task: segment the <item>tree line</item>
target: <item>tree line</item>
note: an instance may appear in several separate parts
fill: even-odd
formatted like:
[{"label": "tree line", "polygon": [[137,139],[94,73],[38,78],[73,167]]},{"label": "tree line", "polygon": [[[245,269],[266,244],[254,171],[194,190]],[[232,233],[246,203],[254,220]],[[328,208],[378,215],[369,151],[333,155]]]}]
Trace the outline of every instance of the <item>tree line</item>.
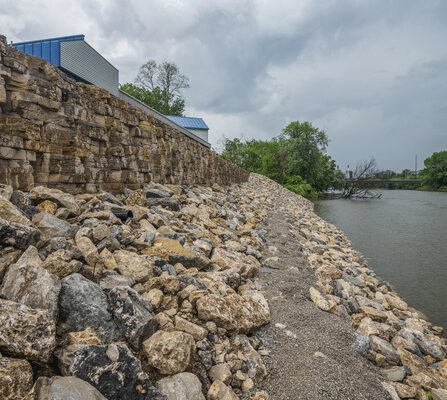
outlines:
[{"label": "tree line", "polygon": [[265,175],[293,191],[308,198],[315,198],[319,192],[323,192],[332,189],[340,189],[343,184],[344,175],[339,169],[334,160],[325,152],[329,142],[327,134],[322,130],[313,126],[311,122],[294,121],[288,124],[282,131],[280,135],[270,140],[243,140],[238,138],[225,140],[222,157],[236,164],[249,171]]}]

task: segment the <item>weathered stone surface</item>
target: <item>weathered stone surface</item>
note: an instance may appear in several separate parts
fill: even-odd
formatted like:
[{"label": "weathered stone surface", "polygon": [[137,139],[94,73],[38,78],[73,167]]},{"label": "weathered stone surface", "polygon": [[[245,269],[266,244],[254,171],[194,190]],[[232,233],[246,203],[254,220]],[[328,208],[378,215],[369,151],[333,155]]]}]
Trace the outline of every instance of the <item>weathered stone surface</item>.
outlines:
[{"label": "weathered stone surface", "polygon": [[147,359],[149,365],[157,369],[160,373],[170,375],[182,372],[188,367],[191,355],[194,350],[194,340],[192,336],[186,333],[177,331],[165,332],[167,331],[158,331],[143,343],[143,348],[144,354]]},{"label": "weathered stone surface", "polygon": [[78,260],[74,260],[72,257],[72,252],[65,249],[59,249],[48,255],[42,265],[43,268],[60,278],[63,278],[73,273],[79,272],[82,267],[82,263]]},{"label": "weathered stone surface", "polygon": [[51,214],[42,212],[33,216],[32,221],[34,223],[41,233],[41,239],[44,240],[59,236],[68,237],[73,237],[78,229],[77,227],[70,224],[63,220],[58,218]]},{"label": "weathered stone surface", "polygon": [[447,400],[447,390],[443,389],[432,389],[432,394],[433,400]]},{"label": "weathered stone surface", "polygon": [[61,283],[57,277],[38,265],[42,263],[37,253],[37,249],[32,246],[30,246],[18,261],[17,263],[9,267],[5,275],[0,291],[0,297],[20,303],[36,309],[46,309],[56,320],[58,311],[58,298],[61,287]]},{"label": "weathered stone surface", "polygon": [[212,382],[217,381],[221,381],[226,384],[230,383],[232,377],[232,373],[230,368],[228,364],[226,363],[220,363],[215,365],[209,370],[208,374]]},{"label": "weathered stone surface", "polygon": [[202,392],[202,386],[198,378],[191,373],[184,372],[172,376],[160,379],[156,385],[161,393],[166,396],[167,400],[206,400]]},{"label": "weathered stone surface", "polygon": [[409,386],[401,383],[393,383],[394,388],[395,388],[398,395],[401,399],[406,399],[415,398],[417,393],[417,389],[414,387]]},{"label": "weathered stone surface", "polygon": [[117,265],[118,271],[123,275],[131,277],[137,281],[144,281],[148,279],[153,276],[153,262],[146,257],[129,251],[124,250],[114,251],[113,255]]},{"label": "weathered stone surface", "polygon": [[0,197],[0,217],[12,223],[16,223],[24,225],[31,225],[30,220],[23,214],[21,210],[20,210],[8,200],[1,196]]},{"label": "weathered stone surface", "polygon": [[208,399],[211,400],[238,400],[238,398],[232,389],[220,381],[215,381],[210,387],[208,391]]},{"label": "weathered stone surface", "polygon": [[142,342],[153,334],[154,334],[158,327],[158,322],[153,318],[152,309],[149,303],[142,298],[137,292],[129,287],[121,286],[113,289],[108,292],[108,298],[111,312],[118,327],[122,335],[135,350],[139,350]]},{"label": "weathered stone surface", "polygon": [[400,365],[400,357],[398,352],[393,347],[390,343],[376,336],[371,336],[370,338],[371,342],[371,346],[373,350],[380,354],[382,354],[390,365]]},{"label": "weathered stone surface", "polygon": [[418,340],[417,343],[423,354],[428,355],[434,358],[436,361],[445,359],[446,357],[446,352],[435,341],[426,339],[421,339],[423,340]]},{"label": "weathered stone surface", "polygon": [[126,345],[122,344],[112,344],[100,346],[90,345],[82,348],[75,352],[73,359],[69,368],[69,373],[87,382],[98,390],[109,400],[161,400],[166,399],[153,386],[142,369],[140,361],[134,357]]},{"label": "weathered stone surface", "polygon": [[208,333],[206,329],[185,319],[178,316],[176,316],[175,319],[175,326],[177,330],[182,331],[189,334],[193,336],[196,341],[199,341],[204,339]]},{"label": "weathered stone surface", "polygon": [[313,302],[317,305],[317,307],[324,311],[332,311],[337,305],[336,303],[331,300],[326,298],[316,289],[312,287],[309,290],[310,297]]},{"label": "weathered stone surface", "polygon": [[405,367],[401,367],[398,366],[394,367],[388,368],[383,371],[388,381],[396,382],[400,382],[404,380],[406,373]]},{"label": "weathered stone surface", "polygon": [[79,274],[75,273],[63,279],[59,300],[59,304],[61,316],[61,321],[65,323],[71,330],[78,331],[83,330],[89,327],[93,328],[101,339],[106,341],[110,340],[117,336],[116,327],[113,318],[108,309],[108,304],[106,296],[98,285]]},{"label": "weathered stone surface", "polygon": [[248,332],[267,323],[270,318],[270,314],[266,312],[264,306],[258,303],[249,297],[244,297],[237,294],[231,294],[225,297],[223,297],[213,294],[209,294],[197,300],[196,306],[199,318],[205,321],[213,321],[220,327],[237,332]]},{"label": "weathered stone surface", "polygon": [[36,201],[36,199],[39,203],[46,200],[49,200],[60,205],[60,206],[65,208],[69,210],[72,216],[76,216],[80,214],[80,208],[71,194],[62,191],[57,189],[52,189],[47,187],[41,186],[35,186],[30,192],[30,199]]},{"label": "weathered stone surface", "polygon": [[26,249],[30,245],[36,244],[40,237],[40,232],[33,227],[25,225],[15,223],[11,223],[1,218],[0,219],[0,247],[12,246],[21,249]]},{"label": "weathered stone surface", "polygon": [[32,360],[44,362],[48,361],[56,345],[55,338],[55,326],[52,315],[48,311],[40,309],[33,309],[24,305],[8,300],[4,300],[0,299],[0,349],[13,356],[26,358]]},{"label": "weathered stone surface", "polygon": [[89,327],[82,331],[72,332],[67,333],[67,339],[68,345],[82,345],[93,344],[98,345],[102,344],[101,340],[97,336],[93,328]]},{"label": "weathered stone surface", "polygon": [[0,356],[0,398],[3,400],[20,400],[28,398],[31,399],[31,397],[28,397],[33,385],[33,372],[30,364],[25,360],[3,357]]},{"label": "weathered stone surface", "polygon": [[57,376],[50,378],[39,378],[36,383],[35,394],[35,399],[38,400],[107,400],[98,390],[88,383],[74,376],[63,377]]}]

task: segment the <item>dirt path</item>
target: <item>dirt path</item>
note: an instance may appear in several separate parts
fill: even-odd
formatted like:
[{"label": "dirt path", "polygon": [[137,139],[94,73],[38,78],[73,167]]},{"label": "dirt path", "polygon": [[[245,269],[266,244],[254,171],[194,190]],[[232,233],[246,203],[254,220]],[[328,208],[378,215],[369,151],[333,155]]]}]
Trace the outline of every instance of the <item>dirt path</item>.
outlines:
[{"label": "dirt path", "polygon": [[268,262],[273,268],[263,267],[261,274],[261,281],[272,311],[272,322],[259,333],[269,344],[271,355],[268,362],[269,374],[264,386],[271,396],[271,400],[294,399],[319,400],[326,399],[349,400],[386,400],[388,396],[380,384],[382,379],[377,370],[365,359],[353,350],[355,337],[349,321],[319,310],[308,298],[309,288],[315,281],[314,272],[303,258],[296,238],[292,237],[289,231],[289,224],[294,222],[286,209],[281,207],[274,212],[266,223],[268,251],[266,257],[279,257]]}]

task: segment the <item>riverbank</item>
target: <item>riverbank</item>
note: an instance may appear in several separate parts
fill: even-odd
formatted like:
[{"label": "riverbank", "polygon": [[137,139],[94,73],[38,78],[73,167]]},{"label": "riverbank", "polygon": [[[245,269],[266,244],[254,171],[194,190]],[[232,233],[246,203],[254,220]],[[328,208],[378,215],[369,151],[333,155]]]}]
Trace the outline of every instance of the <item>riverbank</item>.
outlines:
[{"label": "riverbank", "polygon": [[[34,188],[29,194],[3,187],[0,197],[0,258],[2,286],[0,304],[0,397],[7,399],[45,399],[76,395],[75,399],[143,399],[194,400],[345,399],[425,398],[428,390],[441,397],[447,381],[446,345],[439,332],[407,305],[387,284],[379,280],[339,230],[317,217],[310,202],[264,177],[252,174],[248,183],[227,188],[192,187],[154,184],[115,196],[108,193],[72,195],[44,188]],[[119,220],[116,208],[133,212],[130,219]]]}]

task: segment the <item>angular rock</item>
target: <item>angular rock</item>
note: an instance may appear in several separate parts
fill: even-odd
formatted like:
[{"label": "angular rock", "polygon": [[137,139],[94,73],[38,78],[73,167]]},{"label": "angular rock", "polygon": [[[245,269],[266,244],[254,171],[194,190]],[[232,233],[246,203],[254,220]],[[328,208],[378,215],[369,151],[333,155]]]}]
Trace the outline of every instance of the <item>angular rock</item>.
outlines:
[{"label": "angular rock", "polygon": [[136,284],[135,280],[130,277],[122,275],[116,274],[111,275],[113,274],[105,276],[103,279],[100,280],[99,284],[102,290],[107,291],[105,292],[109,291],[114,288],[120,286],[126,286],[131,287]]},{"label": "angular rock", "polygon": [[88,383],[74,376],[63,377],[55,376],[50,378],[42,377],[37,380],[35,388],[35,400],[107,400],[98,390]]},{"label": "angular rock", "polygon": [[91,281],[79,274],[75,273],[67,277],[62,280],[62,288],[60,293],[59,302],[61,321],[65,323],[70,330],[79,331],[92,327],[103,341],[109,341],[117,336],[116,327],[112,316],[108,310],[108,304],[106,296],[101,289],[99,285]]},{"label": "angular rock", "polygon": [[104,396],[109,400],[163,400],[166,398],[155,389],[142,369],[140,361],[135,358],[127,346],[123,344],[111,344],[99,346],[93,345],[83,347],[75,352],[69,370],[70,374],[79,378],[87,382],[98,390]]},{"label": "angular rock", "polygon": [[210,321],[214,322],[220,327],[231,331],[245,333],[252,331],[252,330],[265,324],[270,320],[270,314],[266,312],[264,305],[257,302],[250,297],[244,297],[237,294],[231,294],[225,297],[222,297],[214,294],[210,294],[202,297],[197,300],[196,306],[199,318],[204,321]]},{"label": "angular rock", "polygon": [[0,219],[0,247],[4,247],[11,246],[21,249],[26,249],[30,245],[36,244],[40,237],[40,232],[33,227],[21,224],[11,223],[1,218]]},{"label": "angular rock", "polygon": [[43,263],[42,267],[60,278],[63,278],[73,273],[79,272],[82,267],[82,262],[77,260],[73,259],[73,252],[68,250],[63,249],[59,249],[52,253],[48,255],[48,256]]},{"label": "angular rock", "polygon": [[16,206],[6,199],[0,195],[0,216],[4,219],[11,223],[16,223],[24,225],[31,225],[31,221],[25,216],[21,210],[16,207]]},{"label": "angular rock", "polygon": [[447,390],[445,389],[431,389],[433,400],[447,400]]},{"label": "angular rock", "polygon": [[156,385],[161,393],[166,396],[167,400],[206,400],[202,392],[202,386],[200,380],[193,374],[188,372],[184,372],[172,376],[160,379]]},{"label": "angular rock", "polygon": [[130,277],[134,279],[138,282],[144,281],[148,279],[153,276],[153,269],[154,265],[152,261],[146,257],[124,250],[114,251],[113,255],[117,265],[118,271],[122,274]]},{"label": "angular rock", "polygon": [[113,289],[108,292],[108,298],[111,312],[118,327],[121,333],[135,350],[139,350],[142,342],[155,333],[158,328],[158,323],[153,317],[151,305],[146,301],[134,290],[129,287],[124,286],[120,286]]},{"label": "angular rock", "polygon": [[83,256],[88,265],[95,267],[100,258],[97,248],[89,238],[85,236],[76,236],[76,244]]},{"label": "angular rock", "polygon": [[397,366],[396,367],[392,367],[387,369],[384,369],[383,371],[388,381],[395,382],[401,382],[405,379],[406,375],[406,371],[405,367],[399,366],[401,367]]},{"label": "angular rock", "polygon": [[175,326],[177,330],[187,333],[193,336],[196,341],[199,341],[204,339],[208,333],[206,329],[185,319],[178,316],[175,316]]},{"label": "angular rock", "polygon": [[356,333],[355,334],[355,341],[353,345],[354,350],[359,354],[363,356],[367,354],[371,347],[371,343],[368,336],[362,334]]},{"label": "angular rock", "polygon": [[25,360],[3,357],[0,356],[0,398],[3,400],[13,400],[26,399],[32,389],[33,383],[33,372],[30,364]]},{"label": "angular rock", "polygon": [[164,331],[158,331],[143,343],[143,351],[149,365],[157,369],[160,373],[170,375],[182,372],[188,367],[191,355],[194,351],[195,343],[193,337],[187,333],[176,331],[172,331],[168,332]]},{"label": "angular rock", "polygon": [[53,202],[49,200],[44,200],[44,201],[38,204],[36,208],[40,211],[38,212],[44,212],[55,215],[58,208],[56,203]]},{"label": "angular rock", "polygon": [[8,300],[0,299],[0,349],[13,356],[26,358],[30,360],[45,362],[49,360],[56,345],[55,336],[56,331],[53,317],[48,311],[40,309],[33,309],[24,305]]},{"label": "angular rock", "polygon": [[58,236],[74,238],[76,232],[79,228],[76,226],[70,224],[63,220],[58,218],[51,214],[42,212],[33,216],[32,221],[40,231],[42,240],[47,240]]},{"label": "angular rock", "polygon": [[213,382],[208,391],[208,399],[211,400],[238,400],[238,398],[232,389],[226,385],[222,382],[217,380],[218,381]]},{"label": "angular rock", "polygon": [[11,198],[13,191],[13,190],[12,186],[7,185],[3,184],[0,184],[0,196],[9,201]]},{"label": "angular rock", "polygon": [[72,216],[76,216],[80,214],[80,208],[75,199],[71,194],[63,192],[57,189],[52,189],[45,187],[41,186],[37,186],[31,190],[29,195],[30,199],[39,203],[44,200],[50,200],[56,203],[69,210]]},{"label": "angular rock", "polygon": [[424,339],[422,340],[418,340],[417,343],[423,354],[433,357],[437,362],[446,358],[446,353],[436,342],[431,340]]},{"label": "angular rock", "polygon": [[409,386],[401,383],[395,383],[391,384],[393,385],[400,399],[406,399],[415,398],[417,394],[417,389],[414,387]]},{"label": "angular rock", "polygon": [[383,355],[388,363],[388,364],[393,365],[400,365],[400,358],[399,354],[390,343],[376,336],[370,336],[371,344],[372,349],[378,353]]},{"label": "angular rock", "polygon": [[226,363],[220,363],[215,365],[209,370],[208,374],[212,382],[217,381],[221,381],[226,384],[228,384],[231,382],[232,374],[231,370],[228,364]]},{"label": "angular rock", "polygon": [[38,255],[36,247],[30,246],[16,263],[9,267],[5,275],[0,291],[0,297],[20,303],[36,309],[43,309],[49,311],[56,320],[58,311],[58,298],[61,287],[61,283],[57,277],[38,265],[42,263]]},{"label": "angular rock", "polygon": [[329,312],[335,309],[337,305],[335,302],[330,299],[326,299],[318,290],[312,287],[309,290],[310,297],[311,299],[321,310]]},{"label": "angular rock", "polygon": [[360,324],[358,328],[358,332],[363,334],[367,336],[373,335],[378,336],[383,339],[389,341],[396,333],[395,329],[386,324],[373,321],[370,317],[366,317],[362,319]]}]

